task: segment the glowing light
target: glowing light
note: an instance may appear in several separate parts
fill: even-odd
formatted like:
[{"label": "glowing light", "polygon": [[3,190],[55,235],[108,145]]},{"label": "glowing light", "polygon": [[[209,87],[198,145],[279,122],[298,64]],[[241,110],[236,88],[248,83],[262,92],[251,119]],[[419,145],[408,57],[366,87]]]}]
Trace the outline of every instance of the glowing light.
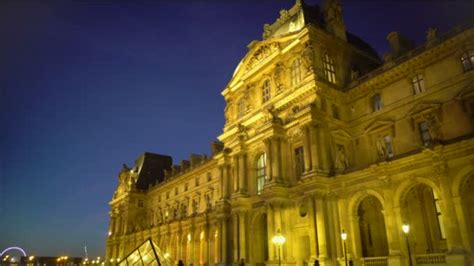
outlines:
[{"label": "glowing light", "polygon": [[29,259],[29,261],[32,261],[35,257],[34,256],[30,256]]},{"label": "glowing light", "polygon": [[408,234],[410,229],[410,228],[409,224],[405,223],[402,225],[402,229],[405,234]]},{"label": "glowing light", "polygon": [[203,230],[200,234],[200,238],[201,240],[204,239],[204,234]]},{"label": "glowing light", "polygon": [[187,238],[188,241],[191,241],[191,235],[192,234],[188,233]]},{"label": "glowing light", "polygon": [[343,241],[347,240],[347,234],[343,229],[341,233],[341,238]]},{"label": "glowing light", "polygon": [[279,246],[284,244],[286,241],[286,237],[284,237],[281,233],[280,229],[279,228],[275,236],[272,237],[272,243]]},{"label": "glowing light", "polygon": [[111,236],[112,234],[112,232],[110,230],[108,233],[108,236]]},{"label": "glowing light", "polygon": [[11,247],[9,247],[4,250],[0,253],[0,257],[4,255],[3,254],[10,250],[18,250],[22,253],[24,257],[27,257],[27,254],[26,253],[22,248],[13,246]]}]

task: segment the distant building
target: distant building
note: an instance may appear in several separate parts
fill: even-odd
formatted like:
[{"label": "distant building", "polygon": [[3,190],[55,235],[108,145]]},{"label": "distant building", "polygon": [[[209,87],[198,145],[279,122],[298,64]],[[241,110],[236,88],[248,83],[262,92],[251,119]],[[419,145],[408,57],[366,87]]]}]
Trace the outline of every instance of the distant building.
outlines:
[{"label": "distant building", "polygon": [[[237,67],[230,81],[222,92],[226,102],[224,128],[210,158],[196,155],[178,165],[172,165],[171,157],[147,153],[141,156],[134,167],[125,166],[119,175],[119,185],[110,204],[110,229],[106,247],[106,262],[124,258],[149,237],[176,264],[180,259],[187,265],[236,265],[243,261],[249,265],[278,265],[280,251],[282,265],[306,265],[318,260],[319,265],[345,265],[346,259],[357,265],[409,265],[409,253],[413,265],[473,265],[474,236],[474,31],[472,27],[459,28],[441,36],[433,29],[428,29],[426,42],[417,48],[400,33],[392,32],[387,37],[392,49],[381,60],[370,46],[346,30],[338,0],[325,0],[321,6],[309,6],[297,0],[292,8],[280,11],[280,16],[272,25],[264,25],[263,40],[250,42],[248,52]],[[271,241],[279,231],[287,240],[280,249]],[[409,232],[405,235],[402,229],[403,224],[409,225]]]}]

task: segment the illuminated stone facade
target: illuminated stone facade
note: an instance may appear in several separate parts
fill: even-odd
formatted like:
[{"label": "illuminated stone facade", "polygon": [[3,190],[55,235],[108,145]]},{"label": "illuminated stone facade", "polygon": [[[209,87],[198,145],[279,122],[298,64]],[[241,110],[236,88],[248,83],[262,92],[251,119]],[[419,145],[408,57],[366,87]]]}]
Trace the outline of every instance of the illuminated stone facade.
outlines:
[{"label": "illuminated stone facade", "polygon": [[[307,6],[299,1],[288,10],[282,10],[275,23],[264,26],[263,40],[251,42],[247,54],[238,65],[231,80],[222,92],[226,102],[225,114],[226,122],[218,143],[213,144],[211,157],[193,155],[179,166],[171,166],[171,157],[144,154],[133,168],[124,167],[119,176],[119,186],[110,204],[110,229],[107,241],[107,260],[122,258],[149,237],[176,262],[181,259],[187,265],[226,265],[244,263],[248,265],[278,265],[278,248],[271,242],[278,229],[287,238],[281,249],[281,264],[286,265],[313,264],[316,259],[322,265],[345,265],[345,258],[356,265],[409,265],[407,242],[410,247],[413,265],[471,265],[474,261],[474,48],[474,29],[470,27],[459,28],[441,36],[433,29],[428,30],[426,43],[418,47],[398,33],[390,33],[387,38],[392,48],[381,61],[367,44],[345,30],[339,1],[326,0],[321,7]],[[411,226],[406,236],[401,229],[404,222]],[[341,231],[347,232],[347,241],[341,239]]]}]

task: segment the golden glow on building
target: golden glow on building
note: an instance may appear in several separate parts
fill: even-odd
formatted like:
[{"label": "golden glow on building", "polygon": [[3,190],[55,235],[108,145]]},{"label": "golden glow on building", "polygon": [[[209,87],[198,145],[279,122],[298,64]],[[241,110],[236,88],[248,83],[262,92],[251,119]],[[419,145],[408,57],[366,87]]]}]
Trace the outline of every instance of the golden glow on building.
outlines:
[{"label": "golden glow on building", "polygon": [[[466,27],[439,36],[434,28],[428,30],[425,43],[418,48],[396,31],[387,35],[392,49],[381,61],[368,45],[345,29],[338,0],[326,0],[321,9],[298,2],[288,10],[282,10],[276,23],[264,25],[263,40],[251,42],[248,52],[238,65],[231,79],[222,92],[226,102],[225,115],[226,121],[218,143],[213,143],[211,157],[196,155],[178,165],[171,165],[171,157],[146,153],[140,157],[131,169],[125,166],[119,175],[119,185],[110,204],[110,232],[107,242],[106,262],[117,257],[125,257],[149,237],[169,259],[176,263],[181,259],[185,265],[279,264],[303,266],[318,261],[320,265],[409,265],[410,260],[419,265],[472,265],[474,240],[474,96],[474,28]],[[159,164],[165,170],[152,182],[146,174],[148,167]]]}]

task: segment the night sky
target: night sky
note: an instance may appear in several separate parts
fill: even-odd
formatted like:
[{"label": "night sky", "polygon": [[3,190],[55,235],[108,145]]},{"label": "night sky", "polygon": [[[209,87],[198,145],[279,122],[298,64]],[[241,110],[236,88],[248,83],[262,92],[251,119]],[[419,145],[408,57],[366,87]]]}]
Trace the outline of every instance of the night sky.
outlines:
[{"label": "night sky", "polygon": [[[134,160],[145,151],[171,155],[176,163],[191,153],[209,153],[209,143],[222,132],[224,103],[221,93],[246,50],[246,45],[255,39],[260,39],[264,23],[272,23],[278,16],[280,9],[291,7],[294,1],[189,1],[81,1],[13,1],[1,0],[0,5],[0,141],[0,250],[12,245],[21,246],[30,254],[84,256],[83,247],[87,245],[90,256],[104,256],[108,222],[108,203],[117,184],[117,175],[123,163],[133,165]],[[474,12],[474,5],[468,1],[449,2],[445,1],[346,1],[343,6],[347,29],[365,39],[382,55],[389,48],[385,37],[391,31],[399,31],[420,43],[425,37],[425,30],[432,25],[443,32],[468,19]]]}]

